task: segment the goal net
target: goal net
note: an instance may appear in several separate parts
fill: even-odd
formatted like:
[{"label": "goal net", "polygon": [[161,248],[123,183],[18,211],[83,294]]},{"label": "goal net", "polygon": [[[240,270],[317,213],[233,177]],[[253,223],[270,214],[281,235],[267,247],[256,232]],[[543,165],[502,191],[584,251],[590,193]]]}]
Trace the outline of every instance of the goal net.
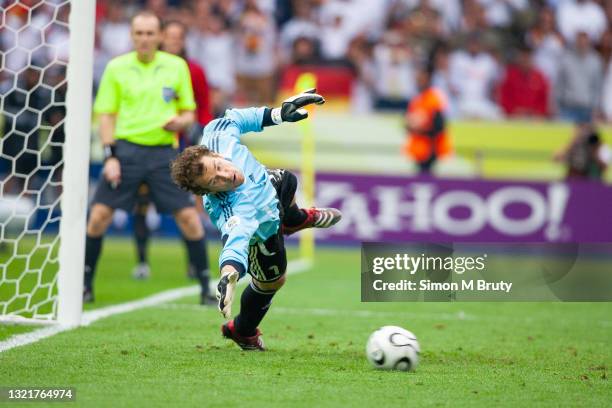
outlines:
[{"label": "goal net", "polygon": [[79,323],[82,306],[82,282],[90,132],[90,120],[95,0],[0,0],[0,105],[2,112],[0,119],[0,321],[51,322],[73,325]]}]

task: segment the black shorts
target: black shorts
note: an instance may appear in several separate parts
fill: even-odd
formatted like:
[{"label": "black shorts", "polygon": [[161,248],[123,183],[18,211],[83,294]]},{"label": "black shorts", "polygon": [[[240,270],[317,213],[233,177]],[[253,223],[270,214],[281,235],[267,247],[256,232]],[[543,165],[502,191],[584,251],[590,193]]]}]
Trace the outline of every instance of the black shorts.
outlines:
[{"label": "black shorts", "polygon": [[120,139],[116,143],[116,155],[121,165],[121,182],[114,190],[110,183],[103,178],[99,181],[93,200],[93,204],[98,203],[104,204],[114,209],[122,209],[128,212],[132,212],[137,201],[138,191],[142,184],[147,184],[149,191],[149,196],[159,213],[171,214],[181,209],[194,206],[194,200],[191,194],[180,189],[172,180],[170,170],[170,164],[177,154],[177,150],[169,146],[147,146],[130,143]]},{"label": "black shorts", "polygon": [[[286,273],[287,261],[286,252],[284,244],[284,237],[280,227],[278,232],[263,243],[257,243],[249,247],[249,264],[248,273],[255,279],[261,282],[273,282],[281,278]],[[297,187],[297,177],[285,169],[277,169],[273,170],[269,169],[268,172],[270,180],[276,190],[279,201],[279,209],[281,224],[287,209],[291,206]]]}]

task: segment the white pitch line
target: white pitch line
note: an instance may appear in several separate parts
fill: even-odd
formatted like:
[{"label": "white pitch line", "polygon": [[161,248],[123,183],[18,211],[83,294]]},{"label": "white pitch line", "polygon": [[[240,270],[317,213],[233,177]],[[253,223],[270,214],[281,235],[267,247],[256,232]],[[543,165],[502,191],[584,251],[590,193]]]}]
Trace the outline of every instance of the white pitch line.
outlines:
[{"label": "white pitch line", "polygon": [[[527,317],[518,318],[497,315],[491,316],[468,314],[461,310],[455,313],[437,312],[389,311],[361,310],[320,308],[298,308],[274,306],[272,310],[276,313],[283,314],[309,316],[353,317],[364,318],[379,317],[424,320],[470,321],[491,322],[509,321],[533,324],[549,318],[544,316],[539,318]],[[199,306],[190,304],[176,303],[167,303],[154,306],[158,309],[169,310],[185,310],[198,311],[202,309]],[[612,327],[612,321],[601,320],[593,323],[596,323],[603,327]]]},{"label": "white pitch line", "polygon": [[[362,310],[338,309],[306,308],[276,307],[271,308],[275,313],[297,315],[306,315],[325,316],[342,317],[340,316],[369,318],[372,317],[383,317],[428,319],[451,320],[477,320],[477,316],[467,315],[461,311],[454,313],[429,313],[396,311],[398,312],[384,311]],[[170,310],[191,310],[195,311],[199,310],[198,305],[170,303],[157,305],[154,308]]]},{"label": "white pitch line", "polygon": [[[142,299],[84,312],[82,316],[82,326],[87,326],[101,319],[116,315],[130,312],[144,308],[158,305],[185,297],[198,294],[200,289],[198,285],[169,290],[158,293]],[[0,353],[14,348],[34,343],[62,332],[74,329],[80,326],[64,326],[57,324],[52,326],[39,329],[30,332],[12,336],[6,340],[0,342]],[[287,264],[288,274],[295,274],[303,272],[307,270],[311,267],[311,262],[301,259],[292,261]],[[217,286],[218,280],[210,283],[213,288]],[[246,278],[240,282],[247,282]]]},{"label": "white pitch line", "polygon": [[197,295],[200,290],[199,284],[187,287],[174,289],[161,292],[142,299],[106,307],[89,311],[83,313],[80,325],[87,326],[96,321],[115,315],[121,314],[175,300],[184,297]]},{"label": "white pitch line", "polygon": [[36,342],[45,338],[47,338],[59,333],[71,329],[68,327],[64,327],[59,325],[55,325],[40,329],[27,333],[15,335],[11,337],[6,340],[0,342],[0,353],[7,350]]}]

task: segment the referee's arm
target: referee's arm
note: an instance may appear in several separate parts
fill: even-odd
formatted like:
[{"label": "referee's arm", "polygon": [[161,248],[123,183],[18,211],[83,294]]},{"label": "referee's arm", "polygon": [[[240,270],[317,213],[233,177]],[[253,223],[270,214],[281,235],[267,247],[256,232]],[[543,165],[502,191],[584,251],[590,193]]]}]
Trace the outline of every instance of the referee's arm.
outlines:
[{"label": "referee's arm", "polygon": [[107,146],[114,145],[115,143],[114,135],[117,115],[113,113],[99,113],[100,127],[99,129],[101,141],[103,146]]},{"label": "referee's arm", "polygon": [[195,112],[192,110],[183,110],[178,112],[180,113],[172,118],[163,126],[164,130],[172,132],[181,132],[187,129],[192,126],[195,121]]},{"label": "referee's arm", "polygon": [[105,158],[102,173],[105,179],[115,188],[121,181],[121,167],[119,162],[115,155],[115,140],[114,136],[116,123],[117,114],[113,113],[99,113],[100,125],[100,136],[104,150],[104,154]]}]

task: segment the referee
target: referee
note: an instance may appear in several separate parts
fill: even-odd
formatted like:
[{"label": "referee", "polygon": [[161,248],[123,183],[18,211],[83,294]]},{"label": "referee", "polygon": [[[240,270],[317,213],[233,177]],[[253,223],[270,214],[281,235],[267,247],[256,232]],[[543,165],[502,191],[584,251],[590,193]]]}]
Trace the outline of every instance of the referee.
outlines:
[{"label": "referee", "polygon": [[191,195],[179,189],[171,179],[169,165],[177,153],[173,146],[176,140],[176,134],[189,128],[194,122],[195,105],[188,67],[182,58],[158,50],[161,40],[161,22],[155,14],[144,10],[134,16],[131,23],[131,34],[135,51],[118,57],[109,62],[103,75],[93,110],[100,116],[100,132],[105,154],[103,177],[94,196],[87,227],[85,269],[84,302],[94,302],[93,284],[96,265],[101,251],[103,236],[112,220],[113,211],[118,208],[130,212],[134,209],[139,187],[144,183],[149,187],[151,199],[160,213],[173,213],[178,226],[186,239],[190,264],[194,265],[202,288],[201,304],[216,304],[216,299],[208,294],[208,262],[205,256],[204,231]]}]

